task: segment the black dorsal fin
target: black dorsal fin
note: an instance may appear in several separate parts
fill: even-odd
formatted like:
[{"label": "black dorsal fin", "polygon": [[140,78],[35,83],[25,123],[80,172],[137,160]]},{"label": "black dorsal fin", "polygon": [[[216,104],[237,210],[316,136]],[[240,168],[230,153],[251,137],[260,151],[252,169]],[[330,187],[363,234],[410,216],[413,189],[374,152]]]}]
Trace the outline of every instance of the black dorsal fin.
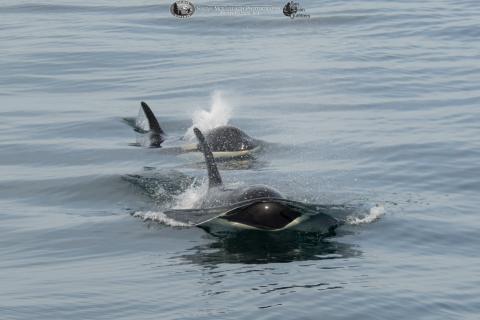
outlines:
[{"label": "black dorsal fin", "polygon": [[220,175],[214,158],[210,148],[208,144],[205,139],[204,135],[202,133],[198,128],[194,128],[193,130],[196,136],[199,141],[200,146],[205,158],[205,160],[207,167],[209,182],[209,188],[221,186],[222,184],[222,180]]},{"label": "black dorsal fin", "polygon": [[156,134],[163,135],[165,134],[163,130],[161,128],[154,114],[150,108],[146,103],[142,101],[141,104],[142,110],[143,108],[144,113],[148,120],[149,126],[151,132]]}]

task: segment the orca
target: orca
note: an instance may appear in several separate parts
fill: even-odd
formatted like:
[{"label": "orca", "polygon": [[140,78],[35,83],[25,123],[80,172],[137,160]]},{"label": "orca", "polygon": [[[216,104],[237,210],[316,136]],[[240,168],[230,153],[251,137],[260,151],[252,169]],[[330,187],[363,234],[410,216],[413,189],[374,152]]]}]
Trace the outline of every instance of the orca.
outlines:
[{"label": "orca", "polygon": [[[224,125],[211,129],[205,133],[205,138],[216,158],[231,157],[237,157],[248,156],[251,152],[259,150],[261,145],[260,141],[252,138],[240,129],[236,127],[228,125]],[[149,142],[149,147],[154,148],[161,148],[163,143],[166,139],[166,134],[160,125],[155,115],[147,103],[142,101],[140,113],[135,122],[134,127],[135,131],[144,134],[148,134]],[[189,144],[181,147],[181,152],[190,152],[201,151],[201,145],[197,144]],[[147,121],[142,121],[145,117]]]},{"label": "orca", "polygon": [[287,199],[273,188],[265,185],[254,185],[238,188],[230,189],[224,186],[211,149],[206,138],[198,128],[194,128],[194,133],[199,141],[199,145],[205,159],[208,176],[208,191],[201,204],[200,209],[172,210],[163,212],[169,217],[201,227],[208,229],[214,225],[222,225],[230,228],[269,231],[279,231],[293,227],[310,218],[315,217],[321,224],[323,230],[332,231],[337,227],[339,221],[325,212],[326,207],[305,204]]}]

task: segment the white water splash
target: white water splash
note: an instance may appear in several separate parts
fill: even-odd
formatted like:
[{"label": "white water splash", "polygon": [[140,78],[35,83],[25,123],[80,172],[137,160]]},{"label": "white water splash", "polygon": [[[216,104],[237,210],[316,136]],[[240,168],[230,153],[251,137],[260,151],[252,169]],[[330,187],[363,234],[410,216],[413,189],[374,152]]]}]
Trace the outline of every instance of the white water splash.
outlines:
[{"label": "white water splash", "polygon": [[187,209],[198,208],[201,203],[201,199],[203,199],[208,191],[208,184],[204,183],[198,186],[195,181],[187,189],[175,198],[175,204],[172,209]]},{"label": "white water splash", "polygon": [[138,112],[138,114],[135,120],[135,127],[141,129],[145,131],[149,131],[150,129],[149,125],[148,120],[142,108],[140,108]]},{"label": "white water splash", "polygon": [[351,216],[347,217],[346,222],[351,225],[369,224],[377,220],[382,216],[385,214],[385,210],[383,206],[381,205],[377,205],[369,209],[369,214],[362,216]]},{"label": "white water splash", "polygon": [[[198,207],[201,203],[200,199],[201,200],[205,195],[208,190],[208,183],[201,184],[199,187],[194,181],[186,191],[176,197],[175,203],[171,209],[190,209]],[[167,216],[161,211],[137,211],[132,216],[143,219],[145,221],[154,221],[168,226],[177,227],[191,227],[192,225],[187,223],[181,222]]]},{"label": "white water splash", "polygon": [[230,102],[225,98],[225,94],[221,91],[214,91],[211,97],[211,106],[209,111],[205,110],[198,110],[194,112],[192,119],[192,125],[185,134],[185,138],[190,141],[194,141],[195,137],[193,132],[193,128],[196,127],[203,131],[207,131],[219,126],[227,125],[232,115],[233,109]]},{"label": "white water splash", "polygon": [[142,211],[138,211],[133,214],[134,218],[135,217],[143,219],[145,221],[153,221],[158,222],[162,224],[174,227],[191,227],[191,225],[189,224],[180,222],[170,218],[166,216],[163,212],[148,211],[144,212]]}]

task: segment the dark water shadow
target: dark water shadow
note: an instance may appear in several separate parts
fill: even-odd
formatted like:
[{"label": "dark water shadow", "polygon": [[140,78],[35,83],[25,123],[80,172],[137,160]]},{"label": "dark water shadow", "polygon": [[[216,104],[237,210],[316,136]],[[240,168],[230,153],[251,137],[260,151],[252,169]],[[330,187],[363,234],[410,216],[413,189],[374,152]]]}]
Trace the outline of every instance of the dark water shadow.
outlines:
[{"label": "dark water shadow", "polygon": [[234,264],[253,264],[286,263],[297,261],[310,261],[330,259],[341,259],[360,256],[363,253],[353,245],[333,240],[331,233],[328,237],[324,234],[287,231],[276,233],[272,233],[253,231],[243,231],[230,234],[229,236],[216,237],[209,235],[213,241],[207,244],[197,246],[190,248],[187,252],[178,257],[190,263],[206,266],[214,266],[225,263]]}]

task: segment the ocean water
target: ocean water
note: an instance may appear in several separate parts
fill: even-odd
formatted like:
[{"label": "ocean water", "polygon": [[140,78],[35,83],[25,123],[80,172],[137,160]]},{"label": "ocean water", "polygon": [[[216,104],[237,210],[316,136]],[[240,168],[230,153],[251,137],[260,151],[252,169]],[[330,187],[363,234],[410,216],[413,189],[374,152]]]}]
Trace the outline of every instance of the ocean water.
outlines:
[{"label": "ocean water", "polygon": [[[174,18],[166,1],[100,1],[86,0],[44,1],[1,0],[0,7],[0,319],[14,319],[478,319],[480,311],[480,222],[478,212],[480,204],[480,2],[464,0],[390,1],[301,1],[310,19],[289,18],[276,11],[231,16],[200,7],[190,19]],[[182,227],[162,216],[163,207],[191,208],[201,195],[206,169],[195,155],[176,156],[160,150],[132,146],[137,136],[121,119],[137,115],[140,100],[148,101],[174,145],[191,138],[191,125],[208,126],[230,122],[269,146],[253,161],[220,168],[227,184],[267,183],[294,200],[349,205],[348,223],[327,238],[275,236],[237,233],[220,239],[197,228]],[[169,198],[157,182],[186,182],[185,189]],[[142,186],[123,179],[126,174],[145,178]],[[281,9],[283,2],[261,2]],[[198,7],[214,2],[196,1]]]}]

